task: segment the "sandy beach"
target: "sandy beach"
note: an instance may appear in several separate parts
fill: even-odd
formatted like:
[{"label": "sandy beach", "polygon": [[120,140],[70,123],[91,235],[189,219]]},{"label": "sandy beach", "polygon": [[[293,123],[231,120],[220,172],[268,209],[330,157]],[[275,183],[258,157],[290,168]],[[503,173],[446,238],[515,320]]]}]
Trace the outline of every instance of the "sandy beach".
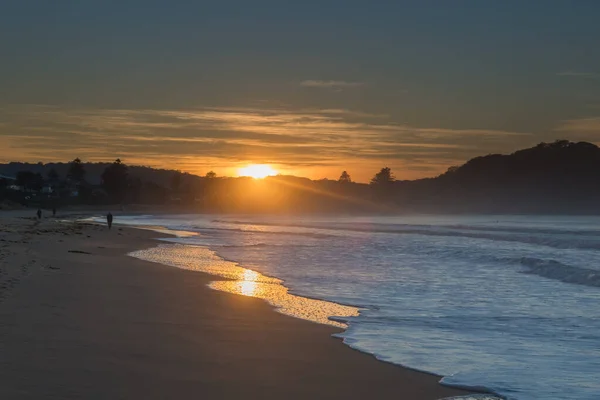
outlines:
[{"label": "sandy beach", "polygon": [[202,273],[177,269],[128,257],[127,252],[156,246],[157,232],[115,227],[110,232],[106,227],[47,219],[40,221],[8,213],[0,216],[0,399],[182,399],[186,398],[337,399],[438,399],[468,393],[438,385],[439,378],[378,361],[374,357],[352,350],[331,336],[340,329],[294,318],[275,312],[270,305],[259,299],[211,290],[207,286],[215,277]]}]

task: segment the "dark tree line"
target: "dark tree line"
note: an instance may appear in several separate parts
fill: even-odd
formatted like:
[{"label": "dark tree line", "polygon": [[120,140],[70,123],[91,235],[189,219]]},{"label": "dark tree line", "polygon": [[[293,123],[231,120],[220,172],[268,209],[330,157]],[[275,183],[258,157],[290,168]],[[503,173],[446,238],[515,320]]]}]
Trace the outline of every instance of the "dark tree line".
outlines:
[{"label": "dark tree line", "polygon": [[139,188],[140,182],[134,181],[133,182],[129,180],[128,167],[118,158],[113,164],[106,168],[106,169],[102,175],[102,185],[103,187],[114,202],[121,203],[124,201],[129,188],[133,188],[140,190]]}]

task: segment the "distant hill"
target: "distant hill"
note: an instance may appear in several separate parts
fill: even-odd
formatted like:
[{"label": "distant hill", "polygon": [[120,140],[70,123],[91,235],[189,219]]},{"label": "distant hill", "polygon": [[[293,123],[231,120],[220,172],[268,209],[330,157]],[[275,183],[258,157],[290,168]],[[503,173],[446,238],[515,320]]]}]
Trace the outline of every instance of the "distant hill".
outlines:
[{"label": "distant hill", "polygon": [[[408,181],[389,181],[372,185],[328,180],[313,181],[306,178],[287,176],[270,177],[258,183],[250,178],[226,178],[212,179],[175,171],[136,166],[129,166],[129,177],[144,184],[129,184],[129,190],[138,189],[127,197],[130,202],[155,202],[159,199],[178,199],[182,205],[201,212],[244,213],[475,213],[496,214],[507,213],[584,214],[600,214],[600,148],[590,143],[561,140],[553,143],[541,143],[534,147],[517,151],[509,155],[493,154],[474,158],[460,166],[452,167],[438,177]],[[47,176],[53,167],[63,179],[67,175],[68,163],[34,164],[11,163],[0,165],[0,175],[16,176],[17,172],[27,170]],[[88,183],[98,184],[102,173],[109,164],[105,163],[89,164],[85,165]],[[179,173],[179,189],[172,190],[173,177]],[[160,186],[161,190],[151,186],[146,190],[148,182]]]},{"label": "distant hill", "polygon": [[473,158],[460,167],[452,168],[439,178],[446,180],[465,181],[480,184],[494,180],[494,184],[498,184],[498,179],[504,182],[518,182],[554,183],[562,179],[566,179],[571,183],[594,179],[600,176],[600,148],[593,144],[585,142],[576,143],[563,140],[552,143],[541,143],[534,147],[517,151],[509,155],[494,154],[486,156]]},{"label": "distant hill", "polygon": [[509,155],[494,154],[473,158],[461,166],[449,168],[447,172],[435,178],[400,183],[404,194],[402,203],[418,209],[424,209],[469,212],[582,213],[600,213],[600,148],[593,144],[585,142],[576,143],[565,140],[560,140],[553,143],[541,143],[534,147],[517,151]]}]

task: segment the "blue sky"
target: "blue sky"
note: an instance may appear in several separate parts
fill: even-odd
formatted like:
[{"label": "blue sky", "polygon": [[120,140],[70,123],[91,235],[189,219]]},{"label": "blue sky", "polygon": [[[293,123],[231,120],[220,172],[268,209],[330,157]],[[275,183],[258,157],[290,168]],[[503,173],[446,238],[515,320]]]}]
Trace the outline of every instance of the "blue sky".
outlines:
[{"label": "blue sky", "polygon": [[171,167],[202,173],[212,169],[225,175],[248,163],[268,163],[285,172],[319,178],[335,178],[346,168],[357,180],[366,180],[383,164],[392,167],[400,178],[432,176],[475,155],[507,151],[560,138],[599,142],[600,124],[600,2],[594,1],[306,1],[84,1],[10,0],[0,3],[0,144],[7,149],[1,158],[35,161],[69,160],[77,156],[94,161],[123,157],[128,163]]}]

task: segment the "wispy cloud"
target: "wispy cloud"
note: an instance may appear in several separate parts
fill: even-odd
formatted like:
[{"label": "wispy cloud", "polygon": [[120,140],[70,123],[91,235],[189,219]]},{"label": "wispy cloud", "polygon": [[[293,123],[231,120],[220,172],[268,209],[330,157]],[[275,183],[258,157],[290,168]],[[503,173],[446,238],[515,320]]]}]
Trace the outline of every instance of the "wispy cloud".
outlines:
[{"label": "wispy cloud", "polygon": [[595,138],[600,140],[600,117],[591,117],[587,118],[582,118],[562,121],[555,131],[575,133],[594,134],[599,137]]},{"label": "wispy cloud", "polygon": [[334,80],[305,80],[300,83],[301,86],[306,87],[316,88],[333,89],[339,89],[360,87],[366,85],[362,82],[354,82]]},{"label": "wispy cloud", "polygon": [[558,76],[567,77],[572,77],[577,78],[588,79],[599,80],[600,78],[600,74],[596,73],[587,72],[575,71],[563,71],[565,72],[561,72],[557,73]]},{"label": "wispy cloud", "polygon": [[136,109],[90,109],[38,106],[0,107],[0,120],[5,121],[0,130],[0,144],[6,149],[5,156],[48,161],[73,159],[78,156],[91,161],[97,161],[120,157],[131,163],[177,168],[194,172],[204,172],[208,169],[221,168],[226,169],[246,162],[268,162],[294,174],[312,168],[335,171],[353,165],[363,171],[365,180],[370,170],[384,163],[404,169],[398,176],[411,177],[436,174],[449,166],[485,152],[498,151],[499,144],[511,143],[519,137],[528,138],[527,133],[480,129],[421,128],[393,122],[384,116],[342,109],[232,108],[211,108],[168,110]]}]

